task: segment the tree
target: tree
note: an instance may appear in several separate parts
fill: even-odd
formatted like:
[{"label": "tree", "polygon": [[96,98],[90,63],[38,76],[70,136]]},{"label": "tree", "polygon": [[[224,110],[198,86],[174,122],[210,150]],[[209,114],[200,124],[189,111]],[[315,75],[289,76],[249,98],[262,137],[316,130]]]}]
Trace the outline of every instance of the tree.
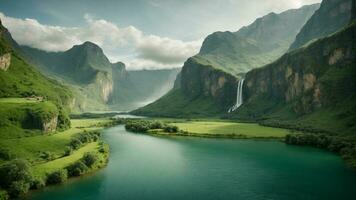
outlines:
[{"label": "tree", "polygon": [[27,193],[30,187],[30,184],[28,182],[22,181],[15,181],[13,182],[12,182],[8,190],[11,197],[17,197],[19,196]]},{"label": "tree", "polygon": [[9,188],[12,183],[18,181],[16,182],[22,181],[25,183],[30,183],[32,180],[32,175],[31,171],[30,164],[25,160],[16,159],[5,164],[0,167],[0,186],[4,188]]},{"label": "tree", "polygon": [[70,176],[79,176],[85,173],[88,169],[88,168],[82,161],[78,161],[72,164],[67,167],[69,177]]},{"label": "tree", "polygon": [[98,159],[98,157],[96,153],[92,152],[89,152],[85,153],[82,159],[85,165],[89,167],[92,167]]},{"label": "tree", "polygon": [[67,170],[63,169],[58,169],[60,170],[55,171],[50,174],[47,175],[47,184],[58,184],[62,183],[66,181],[68,176]]}]

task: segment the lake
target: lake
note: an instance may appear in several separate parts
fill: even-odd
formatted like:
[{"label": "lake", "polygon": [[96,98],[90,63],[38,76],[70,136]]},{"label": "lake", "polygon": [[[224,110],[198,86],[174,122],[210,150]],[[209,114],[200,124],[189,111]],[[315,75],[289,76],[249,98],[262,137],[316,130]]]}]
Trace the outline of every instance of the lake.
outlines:
[{"label": "lake", "polygon": [[307,147],[292,146],[276,141],[266,141],[175,137],[157,137],[126,132],[122,125],[104,130],[104,140],[110,144],[110,161],[107,167],[92,175],[72,180],[63,185],[45,188],[44,190],[34,192],[26,199],[35,200],[80,200],[153,199],[157,200],[188,199],[201,200],[234,199],[248,200],[283,199],[293,200],[336,199],[354,199],[356,195],[356,173],[346,167],[340,157],[329,152]]}]

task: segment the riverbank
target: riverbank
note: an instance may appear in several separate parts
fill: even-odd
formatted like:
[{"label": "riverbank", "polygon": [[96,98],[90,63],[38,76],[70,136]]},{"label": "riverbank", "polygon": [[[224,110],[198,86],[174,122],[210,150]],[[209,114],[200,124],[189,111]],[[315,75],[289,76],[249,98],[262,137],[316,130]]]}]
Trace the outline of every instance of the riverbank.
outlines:
[{"label": "riverbank", "polygon": [[[0,200],[7,199],[10,197],[14,197],[25,194],[30,189],[39,189],[49,185],[57,184],[65,182],[67,178],[79,176],[93,172],[103,167],[108,163],[109,153],[109,146],[102,141],[100,131],[105,128],[114,124],[113,120],[106,118],[101,118],[97,119],[79,119],[71,120],[72,127],[67,130],[50,134],[30,134],[15,138],[4,138],[0,140],[1,153],[0,166],[5,169],[8,165],[11,169],[17,166],[24,166],[22,171],[14,171],[14,173],[23,173],[28,174],[20,180],[15,179],[19,185],[10,185],[6,190],[0,190]],[[13,177],[8,177],[10,182]]]},{"label": "riverbank", "polygon": [[123,120],[126,129],[129,131],[165,137],[170,136],[213,138],[247,139],[280,140],[290,145],[309,146],[330,151],[337,154],[342,157],[346,164],[352,169],[356,169],[356,146],[354,142],[342,137],[333,135],[327,135],[320,133],[314,133],[298,132],[294,130],[265,126],[255,123],[244,123],[225,120],[201,119],[189,120],[165,118],[158,119],[147,119]]}]

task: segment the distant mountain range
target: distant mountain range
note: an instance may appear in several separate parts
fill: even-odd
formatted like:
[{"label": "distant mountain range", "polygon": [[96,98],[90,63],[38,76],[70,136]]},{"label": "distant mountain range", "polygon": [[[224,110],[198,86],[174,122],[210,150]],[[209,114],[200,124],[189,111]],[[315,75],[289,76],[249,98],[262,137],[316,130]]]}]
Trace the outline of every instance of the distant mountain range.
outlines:
[{"label": "distant mountain range", "polygon": [[76,45],[64,52],[49,52],[25,46],[21,46],[21,50],[27,59],[42,72],[68,85],[75,91],[76,101],[75,110],[81,111],[114,109],[115,110],[129,110],[142,106],[144,102],[152,101],[161,96],[172,88],[177,73],[177,69],[167,70],[153,70],[127,71],[124,63],[111,63],[98,45],[90,42],[86,42],[80,45]]}]

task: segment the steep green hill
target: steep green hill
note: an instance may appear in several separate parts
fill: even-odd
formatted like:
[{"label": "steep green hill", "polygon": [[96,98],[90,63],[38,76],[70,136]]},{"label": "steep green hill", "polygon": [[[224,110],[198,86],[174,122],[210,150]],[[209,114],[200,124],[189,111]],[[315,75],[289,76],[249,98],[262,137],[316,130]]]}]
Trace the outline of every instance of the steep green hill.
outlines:
[{"label": "steep green hill", "polygon": [[236,32],[217,32],[210,35],[205,39],[199,53],[199,58],[206,59],[214,66],[233,74],[237,74],[246,72],[251,69],[265,65],[273,61],[285,53],[299,31],[314,12],[319,6],[319,4],[304,6],[298,9],[288,10],[279,14],[271,13],[256,20],[251,24],[242,28]]},{"label": "steep green hill", "polygon": [[352,0],[323,0],[320,7],[315,13],[302,28],[296,37],[295,41],[290,45],[290,50],[295,49],[304,45],[311,41],[328,35],[337,31],[347,25],[351,18],[351,14]]},{"label": "steep green hill", "polygon": [[267,124],[317,132],[324,132],[334,134],[340,134],[352,137],[356,139],[356,110],[356,68],[355,55],[356,51],[355,47],[356,23],[353,23],[346,28],[332,35],[314,42],[307,47],[298,49],[286,54],[276,61],[262,68],[255,69],[247,73],[243,90],[243,95],[245,103],[237,110],[234,116],[238,118],[256,120],[262,121]]},{"label": "steep green hill", "polygon": [[[55,81],[44,76],[30,65],[22,58],[19,47],[5,27],[2,26],[0,21],[0,86],[0,103],[2,108],[0,111],[1,118],[0,127],[0,133],[10,132],[15,127],[26,129],[37,129],[46,132],[51,132],[57,129],[64,129],[68,127],[69,123],[67,113],[70,109],[73,98],[72,92],[66,87]],[[14,104],[7,99],[11,98],[24,98],[38,100],[37,104],[29,104],[26,102],[22,104]],[[30,123],[34,126],[29,126]]]}]

